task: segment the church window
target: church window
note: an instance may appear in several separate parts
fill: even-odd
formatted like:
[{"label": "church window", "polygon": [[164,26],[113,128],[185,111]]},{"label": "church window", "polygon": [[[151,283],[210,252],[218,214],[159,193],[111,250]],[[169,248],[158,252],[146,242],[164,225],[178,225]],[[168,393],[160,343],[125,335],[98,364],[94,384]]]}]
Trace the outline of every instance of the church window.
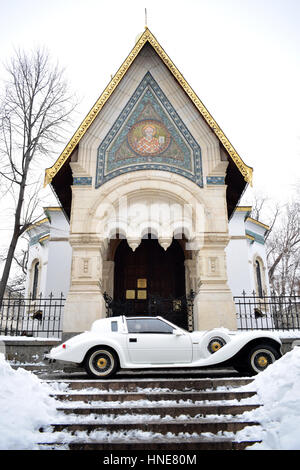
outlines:
[{"label": "church window", "polygon": [[261,266],[259,261],[257,260],[256,259],[255,266],[256,277],[257,287],[257,292],[259,297],[263,297],[263,292],[262,279]]},{"label": "church window", "polygon": [[38,290],[39,272],[39,263],[38,261],[34,264],[33,271],[33,275],[32,292],[32,299],[36,299]]}]

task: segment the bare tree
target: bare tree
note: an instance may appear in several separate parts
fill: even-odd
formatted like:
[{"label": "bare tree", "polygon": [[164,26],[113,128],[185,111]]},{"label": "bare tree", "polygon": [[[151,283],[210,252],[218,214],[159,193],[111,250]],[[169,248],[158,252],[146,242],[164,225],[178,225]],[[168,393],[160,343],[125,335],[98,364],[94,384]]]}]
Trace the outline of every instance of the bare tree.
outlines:
[{"label": "bare tree", "polygon": [[[13,261],[14,266],[13,273],[10,277],[7,286],[11,291],[25,291],[25,286],[28,268],[28,257],[29,253],[28,248],[28,241],[27,237],[21,237],[27,240],[25,244],[24,242],[24,247],[16,250],[14,254]],[[0,253],[0,262],[2,263],[6,261],[7,255],[6,251],[2,250]]]},{"label": "bare tree", "polygon": [[296,197],[289,202],[281,204],[273,201],[266,195],[261,192],[257,192],[252,195],[252,209],[251,214],[254,219],[262,221],[270,226],[270,228],[265,237],[269,279],[272,290],[280,295],[290,295],[294,292],[300,293],[300,197],[300,190],[295,187],[296,193]]},{"label": "bare tree", "polygon": [[269,197],[264,194],[255,192],[257,193],[253,193],[251,216],[256,220],[262,221],[262,217],[265,224],[266,223],[270,228],[265,236],[265,240],[267,240],[271,233],[277,221],[280,214],[281,209],[278,203],[271,201]]},{"label": "bare tree", "polygon": [[35,213],[37,207],[38,193],[34,175],[42,159],[46,157],[57,143],[70,119],[70,115],[74,108],[74,98],[69,95],[67,83],[64,79],[62,70],[56,65],[52,67],[48,52],[38,49],[29,55],[19,50],[15,55],[7,67],[8,77],[0,103],[0,178],[1,186],[14,197],[15,207],[12,234],[4,266],[0,287],[0,306],[3,298],[16,248],[19,238],[34,221]]},{"label": "bare tree", "polygon": [[300,203],[296,200],[286,204],[283,216],[277,225],[272,231],[267,244],[267,255],[269,270],[269,277],[271,285],[276,292],[281,295],[291,295],[294,291],[298,291],[300,282]]}]

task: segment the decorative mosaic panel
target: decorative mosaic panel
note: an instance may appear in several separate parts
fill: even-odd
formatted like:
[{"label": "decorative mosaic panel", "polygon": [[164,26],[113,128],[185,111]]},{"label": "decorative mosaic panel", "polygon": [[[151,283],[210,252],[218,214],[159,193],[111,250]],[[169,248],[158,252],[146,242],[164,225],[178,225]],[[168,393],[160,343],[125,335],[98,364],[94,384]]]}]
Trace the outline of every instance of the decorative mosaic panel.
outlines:
[{"label": "decorative mosaic panel", "polygon": [[86,185],[90,186],[92,183],[92,178],[90,177],[74,177],[73,180],[73,185]]},{"label": "decorative mosaic panel", "polygon": [[188,178],[203,187],[201,149],[150,73],[149,71],[143,79],[101,144],[98,149],[96,179],[95,184],[96,188],[105,182],[119,175],[133,171],[149,169],[163,170],[176,173]]},{"label": "decorative mosaic panel", "polygon": [[206,179],[207,184],[210,185],[224,185],[225,183],[225,177],[217,176],[208,176]]}]

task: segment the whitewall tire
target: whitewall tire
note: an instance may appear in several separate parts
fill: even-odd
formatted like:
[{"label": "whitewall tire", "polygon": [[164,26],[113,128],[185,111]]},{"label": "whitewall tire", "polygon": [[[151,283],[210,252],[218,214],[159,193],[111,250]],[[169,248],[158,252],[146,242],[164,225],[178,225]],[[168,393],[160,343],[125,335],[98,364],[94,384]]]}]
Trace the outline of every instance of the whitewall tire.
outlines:
[{"label": "whitewall tire", "polygon": [[101,379],[100,378],[104,379],[112,377],[116,372],[118,368],[118,362],[116,354],[111,350],[104,347],[99,347],[99,348],[91,350],[87,355],[84,362],[85,368],[89,376]]},{"label": "whitewall tire", "polygon": [[278,359],[279,359],[280,355],[276,350],[276,349],[271,346],[267,345],[258,345],[252,349],[249,353],[248,358],[248,365],[249,371],[253,374],[257,374],[264,371],[268,366],[272,364]]}]

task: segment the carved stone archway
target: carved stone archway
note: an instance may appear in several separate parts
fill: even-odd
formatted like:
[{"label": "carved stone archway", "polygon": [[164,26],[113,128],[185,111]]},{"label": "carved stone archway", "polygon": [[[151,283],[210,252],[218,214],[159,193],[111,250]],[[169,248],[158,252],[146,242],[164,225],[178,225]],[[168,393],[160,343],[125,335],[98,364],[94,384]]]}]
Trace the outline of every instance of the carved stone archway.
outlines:
[{"label": "carved stone archway", "polygon": [[236,328],[236,322],[232,295],[227,283],[225,248],[229,240],[224,201],[225,188],[196,189],[194,183],[182,177],[157,171],[139,171],[126,176],[116,177],[94,192],[93,201],[89,196],[89,207],[72,220],[70,240],[73,250],[72,273],[71,286],[65,307],[64,330],[76,327],[76,331],[82,331],[96,319],[106,316],[106,312],[103,292],[113,293],[113,282],[114,260],[110,253],[118,233],[127,240],[128,244],[133,251],[140,246],[143,236],[150,230],[155,234],[161,247],[166,251],[174,239],[184,233],[187,240],[185,249],[188,254],[185,258],[185,280],[188,291],[192,289],[196,292],[194,313],[196,329],[205,329],[217,326]]}]

